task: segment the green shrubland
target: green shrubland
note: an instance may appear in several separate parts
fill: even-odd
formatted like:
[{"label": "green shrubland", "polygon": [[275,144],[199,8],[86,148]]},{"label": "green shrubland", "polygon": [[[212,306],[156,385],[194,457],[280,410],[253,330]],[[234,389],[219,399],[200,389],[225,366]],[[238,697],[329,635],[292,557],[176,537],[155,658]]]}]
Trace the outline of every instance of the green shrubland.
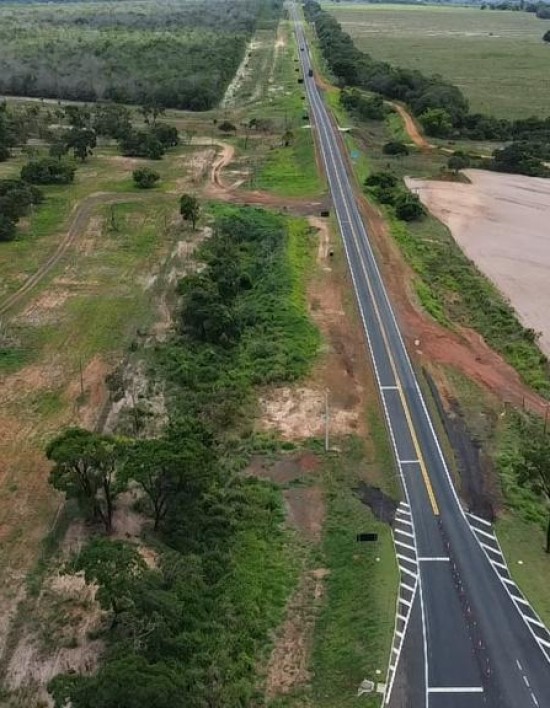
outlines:
[{"label": "green shrubland", "polygon": [[[107,473],[117,493],[132,479],[143,488],[148,502],[141,507],[156,523],[149,540],[158,554],[155,567],[147,567],[132,545],[99,537],[91,541],[67,568],[67,572],[83,571],[86,579],[98,585],[97,599],[111,618],[103,633],[108,648],[95,676],[60,675],[49,685],[59,707],[70,701],[75,708],[148,705],[166,708],[213,705],[249,706],[257,699],[256,671],[272,630],[280,620],[296,571],[289,549],[280,492],[270,483],[239,475],[247,456],[241,452],[251,431],[242,416],[254,401],[255,386],[291,381],[306,373],[319,346],[319,335],[307,317],[304,276],[313,251],[307,223],[251,208],[215,207],[213,234],[198,252],[202,268],[180,281],[179,331],[171,341],[157,345],[151,362],[156,378],[164,383],[169,399],[170,421],[163,437],[155,440],[126,439],[70,433],[70,449],[63,440],[50,444],[49,453],[57,457],[52,477],[68,496],[76,496],[83,511],[105,517],[104,477]],[[68,469],[75,459],[87,461],[86,471],[94,481],[99,503],[84,503],[82,484],[69,484],[77,468]]]}]

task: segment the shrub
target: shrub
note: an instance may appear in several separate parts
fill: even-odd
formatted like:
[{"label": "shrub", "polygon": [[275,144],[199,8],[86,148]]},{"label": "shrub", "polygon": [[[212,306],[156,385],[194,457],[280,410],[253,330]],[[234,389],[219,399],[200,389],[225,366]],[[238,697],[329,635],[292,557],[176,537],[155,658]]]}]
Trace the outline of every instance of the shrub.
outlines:
[{"label": "shrub", "polygon": [[161,141],[150,131],[131,131],[122,137],[119,141],[119,148],[124,156],[145,158],[157,160],[162,158],[165,152],[165,147]]},{"label": "shrub", "polygon": [[464,153],[456,152],[449,158],[447,164],[448,168],[456,173],[460,170],[466,168],[470,166],[470,158],[466,155]]},{"label": "shrub", "polygon": [[403,221],[412,221],[420,219],[425,213],[425,209],[417,195],[407,192],[401,192],[396,196],[394,204],[396,216]]},{"label": "shrub", "polygon": [[16,222],[13,218],[1,213],[0,214],[0,241],[4,242],[13,240],[16,235]]},{"label": "shrub", "polygon": [[380,171],[370,174],[364,181],[364,185],[368,187],[395,188],[398,183],[397,177],[394,173],[386,171]]},{"label": "shrub", "polygon": [[48,184],[52,185],[59,184],[68,184],[73,182],[76,169],[72,163],[49,157],[31,161],[22,167],[21,172],[21,179],[32,184]]},{"label": "shrub", "polygon": [[144,168],[139,168],[133,171],[133,179],[136,186],[142,189],[148,189],[153,187],[160,178],[159,173],[147,167],[142,167]]},{"label": "shrub", "polygon": [[383,153],[387,155],[398,156],[409,155],[409,149],[404,143],[396,141],[391,141],[384,144],[383,149]]}]

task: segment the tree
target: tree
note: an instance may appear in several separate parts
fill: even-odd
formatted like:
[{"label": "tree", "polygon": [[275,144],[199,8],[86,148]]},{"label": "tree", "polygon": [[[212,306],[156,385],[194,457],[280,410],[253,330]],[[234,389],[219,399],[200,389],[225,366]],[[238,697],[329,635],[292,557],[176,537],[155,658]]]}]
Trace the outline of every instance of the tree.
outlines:
[{"label": "tree", "polygon": [[398,156],[409,155],[409,149],[404,143],[396,141],[391,141],[383,144],[383,153],[389,155]]},{"label": "tree", "polygon": [[93,150],[96,146],[97,143],[96,134],[93,130],[85,128],[74,128],[65,134],[64,141],[68,149],[72,149],[75,158],[79,158],[83,163],[88,156],[93,154]]},{"label": "tree", "polygon": [[143,105],[140,109],[140,111],[144,117],[144,121],[146,124],[150,124],[154,127],[159,116],[165,113],[165,108],[155,101],[151,101]]},{"label": "tree", "polygon": [[183,429],[180,424],[177,441],[164,439],[149,439],[136,441],[129,451],[128,458],[121,471],[121,479],[125,481],[134,480],[143,490],[151,503],[154,521],[154,529],[157,530],[161,522],[165,517],[170,507],[179,496],[196,497],[202,488],[206,478],[205,473],[210,453],[204,442],[203,431],[189,420]]},{"label": "tree", "polygon": [[146,570],[146,565],[142,557],[133,545],[117,540],[112,540],[104,538],[96,538],[87,544],[67,567],[67,571],[73,573],[83,572],[86,584],[94,584],[98,586],[95,597],[103,609],[112,611],[115,623],[119,615],[133,606],[133,601],[132,597],[137,583]]},{"label": "tree", "polygon": [[179,669],[164,663],[148,663],[146,659],[133,653],[129,655],[111,660],[102,665],[97,673],[91,676],[64,674],[57,676],[48,684],[48,689],[55,701],[55,708],[97,708],[181,708],[186,708],[189,704],[189,691],[185,674]]},{"label": "tree", "polygon": [[6,214],[0,213],[0,242],[4,242],[11,241],[15,238],[16,234],[16,220]]},{"label": "tree", "polygon": [[21,179],[32,184],[68,184],[74,181],[74,177],[76,169],[71,163],[59,160],[49,157],[31,161],[22,167],[21,172]]},{"label": "tree", "polygon": [[96,134],[112,138],[117,140],[121,139],[131,131],[130,110],[121,104],[108,103],[106,104],[97,104],[94,110],[93,127]]},{"label": "tree", "polygon": [[[550,438],[545,434],[524,437],[525,442],[521,454],[521,460],[515,465],[519,484],[529,488],[539,495],[543,496],[550,503]],[[546,536],[546,553],[550,553],[550,517],[549,517]]]},{"label": "tree", "polygon": [[425,210],[417,195],[407,192],[400,192],[395,199],[394,204],[396,215],[399,219],[406,221],[412,221],[420,219],[425,214]]},{"label": "tree", "polygon": [[397,177],[394,173],[385,171],[379,171],[371,174],[365,178],[364,183],[366,187],[396,188],[398,181]]},{"label": "tree", "polygon": [[459,170],[464,169],[470,166],[470,158],[466,155],[458,152],[449,157],[447,164],[448,168],[453,171],[457,174]]},{"label": "tree", "polygon": [[156,123],[151,129],[151,133],[163,144],[165,148],[174,147],[179,144],[179,135],[176,127],[165,123]]},{"label": "tree", "polygon": [[227,133],[231,133],[231,132],[235,133],[237,129],[235,125],[230,122],[226,120],[224,120],[218,127],[221,132]]},{"label": "tree", "polygon": [[70,126],[75,129],[81,130],[87,128],[90,122],[91,116],[91,112],[88,106],[71,105],[64,106],[64,115]]},{"label": "tree", "polygon": [[491,168],[496,171],[522,174],[530,176],[547,176],[548,170],[543,163],[535,154],[536,146],[523,142],[515,142],[503,148],[495,150],[493,153],[494,160]]},{"label": "tree", "polygon": [[450,114],[445,110],[441,108],[429,108],[422,113],[419,118],[426,133],[431,136],[438,137],[447,137],[451,132],[453,128],[453,124]]},{"label": "tree", "polygon": [[165,148],[161,141],[151,132],[143,131],[130,131],[119,140],[119,147],[123,155],[130,157],[139,157],[153,159],[161,159],[165,152]]},{"label": "tree", "polygon": [[543,36],[543,38],[542,38],[544,42],[550,43],[550,30],[548,30]]},{"label": "tree", "polygon": [[195,229],[196,223],[199,217],[200,209],[200,205],[197,198],[188,194],[184,194],[180,199],[180,214],[184,220],[192,222],[192,228]]},{"label": "tree", "polygon": [[134,182],[137,187],[144,189],[148,189],[153,187],[160,178],[159,173],[147,167],[137,168],[139,169],[134,170],[132,174]]},{"label": "tree", "polygon": [[75,498],[82,511],[94,519],[102,522],[107,533],[111,532],[115,498],[122,489],[121,485],[115,486],[115,473],[122,460],[122,449],[118,441],[111,436],[101,435],[79,428],[69,428],[49,443],[46,449],[46,457],[55,463],[51,471],[49,480],[54,488],[65,493],[66,499]]}]

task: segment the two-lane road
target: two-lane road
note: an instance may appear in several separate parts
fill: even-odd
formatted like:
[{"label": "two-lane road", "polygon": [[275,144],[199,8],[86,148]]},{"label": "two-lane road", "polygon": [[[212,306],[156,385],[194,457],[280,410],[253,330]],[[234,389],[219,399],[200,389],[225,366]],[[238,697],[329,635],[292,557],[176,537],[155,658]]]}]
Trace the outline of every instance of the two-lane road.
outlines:
[{"label": "two-lane road", "polygon": [[396,627],[396,642],[392,651],[385,702],[391,703],[391,690],[406,630],[420,631],[423,654],[422,671],[416,671],[414,691],[430,708],[475,708],[488,705],[497,708],[550,708],[550,665],[546,651],[548,638],[538,618],[527,621],[519,610],[510,593],[516,585],[510,580],[503,581],[488,558],[493,532],[482,525],[475,535],[458,499],[443,454],[382,279],[358,206],[339,138],[313,78],[308,76],[311,63],[303,25],[296,6],[291,5],[305,86],[325,170],[372,359],[381,400],[405,496],[395,536],[403,586]]}]

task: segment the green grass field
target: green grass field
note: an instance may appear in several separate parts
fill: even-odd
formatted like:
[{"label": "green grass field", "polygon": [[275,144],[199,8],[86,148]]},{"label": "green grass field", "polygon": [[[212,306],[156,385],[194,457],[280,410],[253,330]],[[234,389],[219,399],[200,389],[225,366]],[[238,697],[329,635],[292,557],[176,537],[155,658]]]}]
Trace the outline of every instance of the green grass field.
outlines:
[{"label": "green grass field", "polygon": [[331,4],[324,5],[338,20],[355,41],[358,47],[375,58],[430,74],[438,73],[461,88],[470,101],[472,110],[509,118],[550,115],[550,92],[547,85],[548,68],[550,60],[550,46],[541,40],[549,25],[530,13],[453,7],[370,5],[338,6]]}]

